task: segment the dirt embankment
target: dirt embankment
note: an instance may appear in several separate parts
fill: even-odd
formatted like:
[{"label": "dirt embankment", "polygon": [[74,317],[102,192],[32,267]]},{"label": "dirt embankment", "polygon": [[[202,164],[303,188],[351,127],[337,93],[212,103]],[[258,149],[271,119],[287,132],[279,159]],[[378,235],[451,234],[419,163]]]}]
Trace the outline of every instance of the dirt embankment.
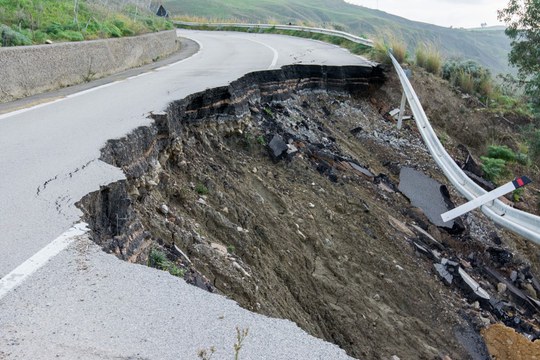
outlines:
[{"label": "dirt embankment", "polygon": [[[156,115],[156,124],[150,128],[140,128],[124,140],[111,141],[103,151],[103,159],[123,168],[129,180],[111,185],[87,197],[81,204],[94,230],[95,241],[124,260],[145,263],[152,247],[162,249],[185,273],[186,280],[205,289],[227,295],[247,308],[267,315],[291,319],[311,334],[338,344],[354,357],[366,359],[388,359],[395,354],[403,359],[435,359],[449,356],[453,359],[485,359],[488,354],[477,330],[489,324],[507,320],[521,331],[538,336],[538,319],[530,305],[517,302],[509,285],[520,291],[536,291],[532,283],[536,259],[528,259],[539,250],[494,226],[475,211],[465,218],[460,231],[438,228],[398,190],[401,169],[409,166],[445,183],[413,125],[399,132],[386,112],[400,102],[394,79],[382,85],[383,76],[379,69],[310,67],[294,66],[278,71],[251,74],[226,88],[214,89],[172,104],[167,114]],[[508,304],[486,301],[466,287],[457,268],[469,274],[492,298],[505,300]],[[512,279],[504,289],[485,272],[486,267]],[[445,286],[433,264],[443,267],[453,278]],[[458,199],[450,186],[450,197]]]}]

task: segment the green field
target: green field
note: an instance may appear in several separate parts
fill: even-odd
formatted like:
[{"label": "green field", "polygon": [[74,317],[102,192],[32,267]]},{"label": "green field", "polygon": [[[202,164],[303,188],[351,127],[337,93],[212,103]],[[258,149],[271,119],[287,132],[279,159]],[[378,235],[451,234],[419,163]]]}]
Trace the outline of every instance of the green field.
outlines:
[{"label": "green field", "polygon": [[0,0],[0,46],[7,46],[39,44],[49,41],[76,41],[136,35],[166,29],[172,29],[171,23],[155,16],[149,10],[147,6],[148,1],[144,2],[133,0],[128,1],[112,0]]},{"label": "green field", "polygon": [[173,16],[183,17],[187,19],[199,17],[220,21],[226,21],[297,24],[327,27],[373,38],[394,36],[408,43],[411,55],[418,43],[427,42],[436,45],[446,57],[458,57],[475,60],[489,68],[495,73],[506,73],[510,71],[507,61],[507,55],[510,50],[510,42],[502,29],[480,31],[460,29],[453,29],[412,21],[380,11],[352,5],[339,0],[230,0],[225,2],[220,0],[166,0],[162,2]]}]

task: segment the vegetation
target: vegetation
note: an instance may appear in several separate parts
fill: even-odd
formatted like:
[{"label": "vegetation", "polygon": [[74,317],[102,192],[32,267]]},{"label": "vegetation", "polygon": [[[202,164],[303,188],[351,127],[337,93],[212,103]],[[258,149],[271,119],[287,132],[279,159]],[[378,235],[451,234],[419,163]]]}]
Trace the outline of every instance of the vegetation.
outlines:
[{"label": "vegetation", "polygon": [[249,333],[249,328],[243,329],[238,328],[240,327],[236,327],[237,336],[237,340],[235,344],[234,345],[234,352],[235,356],[234,359],[237,360],[239,359],[240,350],[242,349],[243,345],[244,342]]},{"label": "vegetation", "polygon": [[255,27],[251,28],[228,26],[224,26],[218,27],[202,25],[198,26],[192,26],[176,25],[180,28],[185,28],[203,30],[208,30],[229,31],[267,33],[278,34],[313,39],[333,44],[347,49],[351,52],[358,55],[367,54],[371,48],[340,37],[314,33],[304,31],[284,30],[280,30],[275,28],[263,29]]},{"label": "vegetation", "polygon": [[136,35],[144,33],[174,28],[172,23],[164,19],[153,15],[148,9],[148,1],[90,0],[0,0],[0,34],[2,46],[11,46],[37,44],[42,44],[48,40],[61,41],[76,41]]},{"label": "vegetation", "polygon": [[[507,165],[513,163],[528,166],[530,165],[530,161],[528,155],[520,152],[515,152],[507,146],[492,145],[488,147],[487,156],[481,157],[482,163],[482,168],[486,177],[493,182],[497,182],[500,180],[505,178],[509,173]],[[514,198],[521,196],[521,193],[514,194]]]},{"label": "vegetation", "polygon": [[207,195],[209,192],[208,188],[203,184],[200,183],[196,185],[195,190],[199,195]]},{"label": "vegetation", "polygon": [[341,0],[231,0],[226,2],[217,0],[164,0],[164,4],[170,12],[180,20],[206,22],[237,22],[309,25],[340,30],[374,39],[381,37],[383,31],[386,36],[388,31],[403,41],[409,49],[415,49],[423,42],[437,44],[443,56],[455,55],[474,60],[488,68],[495,74],[510,72],[506,57],[510,49],[510,42],[504,33],[504,29],[486,29],[480,31],[441,27],[409,20],[382,12],[349,4]]},{"label": "vegetation", "polygon": [[439,50],[432,44],[421,43],[417,48],[415,53],[416,57],[416,65],[422,67],[427,71],[435,75],[440,75],[442,68],[443,58]]},{"label": "vegetation", "polygon": [[148,259],[147,266],[166,271],[168,271],[171,275],[183,278],[185,271],[184,269],[180,268],[173,262],[167,259],[166,255],[163,251],[153,248],[150,252]]},{"label": "vegetation", "polygon": [[518,67],[520,79],[525,83],[525,88],[531,104],[540,118],[540,13],[540,0],[531,0],[527,1],[517,0],[510,0],[506,8],[498,12],[499,20],[504,21],[507,25],[506,33],[511,40],[511,50],[509,56],[510,63]]}]

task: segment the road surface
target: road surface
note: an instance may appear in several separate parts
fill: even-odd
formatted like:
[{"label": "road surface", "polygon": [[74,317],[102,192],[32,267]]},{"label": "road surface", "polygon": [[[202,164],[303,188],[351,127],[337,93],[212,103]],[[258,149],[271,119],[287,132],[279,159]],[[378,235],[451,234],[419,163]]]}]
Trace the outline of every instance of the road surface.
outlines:
[{"label": "road surface", "polygon": [[[364,60],[332,45],[303,39],[282,36],[181,30],[178,34],[196,41],[200,46],[199,52],[181,61],[125,80],[113,82],[60,98],[54,102],[0,115],[0,243],[3,255],[0,260],[0,279],[24,263],[32,269],[32,262],[25,262],[80,220],[81,213],[74,205],[80,198],[102,185],[124,178],[121,170],[99,161],[100,149],[108,139],[121,137],[136,127],[150,124],[149,113],[164,110],[169,102],[208,88],[225,85],[250,71],[269,69],[292,63],[340,65],[361,64]],[[208,294],[165,273],[134,264],[128,264],[102,252],[82,235],[64,249],[66,243],[56,249],[61,252],[15,289],[3,292],[0,282],[0,359],[45,359],[54,358],[77,359],[196,359],[197,349],[215,345],[219,351],[214,358],[231,358],[236,326],[249,327],[250,334],[242,351],[246,359],[255,358],[335,359],[347,357],[337,347],[310,337],[290,322],[265,318],[241,309],[234,303],[220,296]],[[55,250],[41,253],[47,259]]]}]

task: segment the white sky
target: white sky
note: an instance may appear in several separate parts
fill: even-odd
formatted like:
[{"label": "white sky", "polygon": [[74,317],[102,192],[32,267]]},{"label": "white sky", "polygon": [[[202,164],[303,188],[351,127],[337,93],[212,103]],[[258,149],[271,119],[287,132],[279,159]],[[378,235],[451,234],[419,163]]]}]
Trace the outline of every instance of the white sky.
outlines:
[{"label": "white sky", "polygon": [[488,26],[501,25],[497,19],[497,10],[503,9],[507,4],[508,0],[399,0],[344,0],[347,2],[375,9],[377,9],[412,20],[424,22],[447,27],[451,26],[468,28],[475,27],[480,27],[480,24],[485,22]]}]

